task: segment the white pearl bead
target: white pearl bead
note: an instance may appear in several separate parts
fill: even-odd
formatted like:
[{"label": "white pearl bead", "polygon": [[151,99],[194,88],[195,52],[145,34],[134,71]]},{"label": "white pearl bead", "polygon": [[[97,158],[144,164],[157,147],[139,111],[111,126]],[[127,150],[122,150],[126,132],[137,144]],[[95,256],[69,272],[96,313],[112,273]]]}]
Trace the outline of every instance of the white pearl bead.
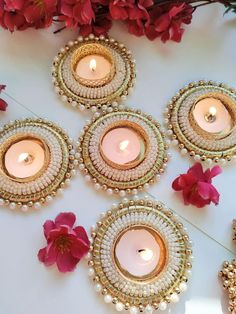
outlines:
[{"label": "white pearl bead", "polygon": [[183,148],[182,150],[181,148],[181,153],[182,155],[186,155],[187,153],[187,149]]},{"label": "white pearl bead", "polygon": [[104,302],[108,304],[112,302],[112,296],[108,294],[104,296]]},{"label": "white pearl bead", "polygon": [[12,204],[11,202],[9,206],[11,210],[12,208],[14,210],[16,207],[16,203],[12,202]]},{"label": "white pearl bead", "polygon": [[147,183],[144,184],[144,189],[149,189],[149,184]]},{"label": "white pearl bead", "polygon": [[94,184],[95,190],[100,190],[101,187],[99,183],[95,183],[97,184]]},{"label": "white pearl bead", "polygon": [[28,211],[28,206],[27,205],[23,205],[21,208],[22,211],[24,212]]},{"label": "white pearl bead", "polygon": [[4,204],[4,200],[2,199],[0,199],[0,206],[3,206]]},{"label": "white pearl bead", "polygon": [[173,146],[177,146],[178,144],[178,140],[175,139],[173,140],[172,141]]},{"label": "white pearl bead", "polygon": [[61,99],[63,102],[67,102],[67,96],[66,95],[62,95],[61,98]]},{"label": "white pearl bead", "polygon": [[151,305],[147,305],[145,309],[145,313],[148,314],[152,314],[153,312],[153,307]]},{"label": "white pearl bead", "polygon": [[159,307],[159,308],[161,311],[165,311],[167,307],[167,303],[163,301],[164,302],[160,302]]},{"label": "white pearl bead", "polygon": [[38,202],[36,202],[35,204],[34,202],[34,207],[35,209],[39,209],[41,206],[42,205]]},{"label": "white pearl bead", "polygon": [[124,190],[121,190],[119,193],[120,196],[123,197],[127,194],[126,193]]},{"label": "white pearl bead", "polygon": [[206,161],[206,164],[209,166],[211,166],[213,162],[212,159],[208,158]]},{"label": "white pearl bead", "polygon": [[84,105],[80,105],[79,107],[80,111],[84,111],[85,110],[85,106]]},{"label": "white pearl bead", "polygon": [[187,284],[185,282],[181,282],[179,286],[180,291],[183,292],[187,290]]},{"label": "white pearl bead", "polygon": [[192,273],[192,272],[189,268],[188,271],[187,269],[185,273],[186,277],[190,278],[188,277],[191,277]]},{"label": "white pearl bead", "polygon": [[115,203],[112,204],[112,209],[116,209],[117,208],[117,204]]},{"label": "white pearl bead", "polygon": [[110,188],[108,188],[106,192],[107,192],[108,195],[112,195],[113,194],[113,190]]},{"label": "white pearl bead", "polygon": [[77,102],[76,101],[72,101],[71,103],[72,107],[76,108],[75,107],[77,106]]},{"label": "white pearl bead", "polygon": [[48,202],[48,203],[52,201],[53,199],[50,195],[46,197],[46,202]]},{"label": "white pearl bead", "polygon": [[92,257],[92,255],[89,251],[85,257],[86,260],[90,260]]},{"label": "white pearl bead", "polygon": [[120,302],[118,302],[115,306],[117,311],[120,312],[124,310],[124,304],[123,304]]},{"label": "white pearl bead", "polygon": [[97,283],[98,284],[95,284],[94,288],[96,292],[100,292],[102,288],[101,284]]},{"label": "white pearl bead", "polygon": [[231,160],[234,162],[236,162],[236,155],[232,156]]},{"label": "white pearl bead", "polygon": [[194,158],[195,161],[199,161],[200,159],[200,155],[195,155]]},{"label": "white pearl bead", "polygon": [[175,293],[173,293],[170,297],[171,302],[176,303],[179,301],[179,296]]},{"label": "white pearl bead", "polygon": [[133,306],[130,308],[130,314],[138,314],[139,311],[137,307]]},{"label": "white pearl bead", "polygon": [[95,273],[93,268],[89,268],[88,273],[89,277],[92,277],[94,274]]}]

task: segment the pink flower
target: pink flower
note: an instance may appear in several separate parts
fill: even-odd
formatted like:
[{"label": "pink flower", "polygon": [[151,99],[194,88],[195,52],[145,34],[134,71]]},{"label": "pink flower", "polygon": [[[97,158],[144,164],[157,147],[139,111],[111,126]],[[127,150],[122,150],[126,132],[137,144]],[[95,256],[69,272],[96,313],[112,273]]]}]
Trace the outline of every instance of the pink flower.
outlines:
[{"label": "pink flower", "polygon": [[72,28],[79,27],[77,26],[84,25],[90,25],[95,18],[94,12],[92,6],[91,0],[62,0],[60,10],[61,16],[58,18],[65,21],[67,27]]},{"label": "pink flower", "polygon": [[[0,98],[0,111],[6,111],[6,109],[8,105],[4,100]],[[1,91],[5,90],[6,86],[7,85],[1,85],[0,83],[0,94],[1,92]]]},{"label": "pink flower", "polygon": [[38,255],[39,260],[47,266],[53,265],[56,262],[59,272],[66,272],[73,271],[80,260],[86,255],[89,250],[89,241],[85,230],[83,227],[79,226],[73,228],[76,218],[74,214],[70,212],[66,213],[61,213],[56,217],[55,222],[51,220],[47,220],[43,225],[44,229],[44,234],[47,241],[47,246],[39,250]]},{"label": "pink flower", "polygon": [[183,3],[175,4],[175,3],[170,5],[157,7],[151,12],[151,21],[150,25],[146,29],[146,36],[151,40],[153,40],[159,36],[164,43],[168,40],[172,40],[177,42],[181,41],[184,30],[182,27],[182,24],[190,24],[192,19],[193,7],[185,2],[181,2]]},{"label": "pink flower", "polygon": [[172,188],[176,191],[182,191],[184,201],[185,205],[191,204],[199,208],[209,205],[212,201],[216,206],[219,202],[220,195],[216,189],[211,183],[213,178],[222,172],[221,168],[219,166],[215,166],[211,169],[207,169],[204,173],[201,163],[197,163],[188,170],[187,174],[182,174],[177,178],[176,178],[172,184]]}]

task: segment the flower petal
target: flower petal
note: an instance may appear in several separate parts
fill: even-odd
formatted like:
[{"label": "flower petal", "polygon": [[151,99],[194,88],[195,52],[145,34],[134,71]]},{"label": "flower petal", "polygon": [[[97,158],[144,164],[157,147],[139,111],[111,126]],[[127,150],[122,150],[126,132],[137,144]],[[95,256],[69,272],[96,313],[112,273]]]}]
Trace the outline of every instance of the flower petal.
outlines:
[{"label": "flower petal", "polygon": [[74,270],[76,266],[79,261],[79,259],[72,256],[70,252],[66,252],[62,254],[58,254],[57,261],[56,260],[57,266],[59,271],[64,273],[67,272],[72,271]]},{"label": "flower petal", "polygon": [[187,173],[190,173],[194,175],[197,179],[198,180],[204,181],[204,173],[203,168],[201,163],[198,162],[196,163],[189,169]]},{"label": "flower petal", "polygon": [[0,91],[1,93],[4,89],[5,91],[6,85],[1,85],[0,83]]},{"label": "flower petal", "polygon": [[76,234],[78,238],[82,240],[85,244],[89,245],[90,243],[88,237],[88,236],[85,230],[82,226],[77,226],[79,227],[75,227],[73,230]]},{"label": "flower petal", "polygon": [[89,249],[89,245],[84,242],[85,241],[80,241],[79,239],[72,241],[71,250],[71,254],[76,258],[80,260],[81,259],[88,253]]},{"label": "flower petal", "polygon": [[56,217],[55,222],[56,227],[60,227],[62,225],[66,225],[70,227],[71,228],[72,228],[75,222],[76,218],[75,214],[71,212],[63,212],[65,213],[61,213]]},{"label": "flower petal", "polygon": [[6,111],[7,106],[8,106],[7,102],[0,98],[0,111]]},{"label": "flower petal", "polygon": [[46,266],[50,266],[55,263],[57,258],[58,252],[55,245],[51,242],[48,246],[44,248],[39,250],[38,255],[39,260],[45,264]]},{"label": "flower petal", "polygon": [[50,231],[55,228],[55,223],[51,220],[47,220],[44,224],[44,226],[43,224],[45,238],[48,239]]},{"label": "flower petal", "polygon": [[218,205],[219,202],[219,196],[220,196],[218,192],[213,185],[210,184],[205,182],[199,182],[198,185],[198,190],[199,194],[203,199],[211,201]]}]

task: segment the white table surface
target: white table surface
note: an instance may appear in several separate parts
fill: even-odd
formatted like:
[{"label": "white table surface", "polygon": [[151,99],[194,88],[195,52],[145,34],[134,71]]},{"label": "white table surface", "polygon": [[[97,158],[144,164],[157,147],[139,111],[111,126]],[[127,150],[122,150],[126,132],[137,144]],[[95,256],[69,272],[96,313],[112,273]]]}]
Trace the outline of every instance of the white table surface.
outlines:
[{"label": "white table surface", "polygon": [[[103,303],[102,298],[96,295],[88,278],[86,262],[82,262],[73,274],[59,274],[55,267],[47,268],[37,261],[37,251],[45,244],[42,231],[42,225],[46,219],[53,219],[60,211],[74,211],[77,216],[77,222],[87,228],[95,222],[101,212],[109,209],[114,199],[99,193],[85,183],[84,179],[79,173],[62,197],[57,199],[47,207],[29,214],[14,212],[4,208],[0,212],[0,314],[56,314],[93,313],[102,314],[115,313],[114,309]],[[110,34],[131,49],[137,62],[138,75],[136,88],[132,96],[128,99],[127,104],[148,112],[161,122],[163,118],[162,113],[166,104],[179,88],[193,80],[210,79],[236,87],[235,71],[236,67],[236,20],[233,15],[222,17],[224,10],[219,6],[215,5],[200,10],[195,14],[193,24],[188,27],[181,44],[169,43],[165,45],[158,41],[150,42],[144,38],[137,38],[126,33],[123,25],[115,25]],[[193,273],[188,292],[182,295],[180,303],[162,313],[181,314],[227,314],[227,300],[219,282],[217,275],[223,261],[235,257],[235,247],[231,241],[231,219],[236,218],[235,203],[236,166],[225,167],[223,174],[216,178],[214,182],[221,195],[219,207],[212,206],[202,209],[184,206],[179,196],[172,191],[171,183],[175,177],[187,170],[191,162],[173,150],[173,157],[161,182],[150,190],[150,194],[164,202],[176,212],[189,230],[190,237],[194,242],[194,251],[195,259]],[[10,103],[6,113],[0,113],[0,124],[19,118],[34,116],[45,117],[60,124],[75,140],[86,121],[86,115],[63,105],[54,93],[51,83],[50,69],[54,55],[70,39],[77,35],[70,30],[54,36],[50,29],[39,31],[30,30],[13,34],[0,30],[0,83],[8,85],[6,92],[2,96]]]}]

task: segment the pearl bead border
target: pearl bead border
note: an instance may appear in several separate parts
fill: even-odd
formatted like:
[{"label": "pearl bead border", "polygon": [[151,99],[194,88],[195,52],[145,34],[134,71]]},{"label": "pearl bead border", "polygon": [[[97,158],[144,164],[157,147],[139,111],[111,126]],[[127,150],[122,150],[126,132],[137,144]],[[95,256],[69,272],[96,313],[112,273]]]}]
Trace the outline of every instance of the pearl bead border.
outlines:
[{"label": "pearl bead border", "polygon": [[[89,269],[87,274],[93,279],[95,291],[102,294],[105,303],[113,303],[118,313],[126,309],[131,314],[136,314],[143,311],[147,314],[151,314],[156,310],[165,311],[169,303],[175,303],[179,301],[179,294],[187,289],[187,285],[188,279],[191,275],[191,271],[192,265],[191,260],[193,259],[191,250],[192,244],[182,223],[178,222],[175,214],[161,202],[150,200],[148,197],[144,199],[137,199],[132,200],[124,199],[121,203],[113,205],[111,210],[101,214],[101,218],[96,225],[91,228],[91,244],[90,251],[87,256]],[[182,264],[182,268],[179,273],[179,277],[175,280],[170,289],[165,292],[150,296],[132,296],[123,292],[119,291],[116,285],[112,283],[106,275],[101,260],[101,254],[104,250],[103,239],[107,239],[106,234],[108,230],[118,236],[119,232],[118,223],[125,228],[124,219],[126,215],[133,216],[133,225],[140,224],[139,213],[143,213],[146,218],[146,224],[149,224],[149,216],[163,217],[165,223],[163,226],[171,238],[170,229],[172,225],[172,230],[179,240],[181,251],[183,257]],[[126,283],[129,280],[123,277],[123,279]],[[142,283],[144,290],[146,285]],[[115,230],[112,226],[116,226]],[[161,231],[157,229],[158,233]]]},{"label": "pearl bead border", "polygon": [[[136,72],[135,60],[132,57],[131,51],[126,48],[123,43],[118,43],[115,39],[106,37],[102,35],[97,37],[92,34],[86,37],[79,36],[75,41],[69,41],[67,45],[63,48],[61,48],[54,60],[52,70],[52,81],[55,87],[55,91],[60,97],[63,102],[68,103],[73,107],[83,111],[86,109],[91,109],[94,113],[99,109],[104,109],[104,106],[118,107],[118,103],[125,101],[127,97],[132,91],[135,84]],[[100,43],[109,49],[115,57],[117,54],[121,59],[125,66],[125,75],[122,82],[120,83],[118,88],[110,94],[105,97],[101,98],[99,96],[96,98],[87,98],[72,91],[65,82],[62,68],[64,62],[75,49],[86,43]],[[114,80],[117,80],[117,76],[115,75],[112,81],[100,88],[105,88],[109,83],[112,87]],[[94,90],[98,90],[98,96],[100,93],[98,88],[90,88],[90,91]]]},{"label": "pearl bead border", "polygon": [[[158,181],[159,181],[160,177],[165,171],[170,155],[167,151],[169,147],[169,142],[165,138],[164,132],[161,128],[159,123],[150,115],[144,113],[137,109],[131,108],[113,109],[111,107],[101,113],[95,113],[91,120],[87,120],[86,124],[77,143],[77,151],[79,155],[79,168],[83,175],[84,175],[87,182],[92,182],[95,189],[105,191],[109,196],[114,194],[123,197],[130,194],[136,195],[140,191],[146,190],[153,184]],[[98,127],[113,114],[122,115],[125,117],[134,116],[140,119],[141,123],[146,124],[148,128],[150,127],[156,136],[155,138],[157,146],[157,151],[151,153],[156,155],[154,166],[146,171],[145,175],[137,179],[130,181],[112,181],[106,173],[102,173],[93,163],[89,152],[90,140],[93,134],[97,134],[93,129]],[[103,164],[110,169],[110,166],[103,161]],[[132,169],[133,174],[139,166]],[[117,172],[121,172],[125,170],[114,169]],[[99,147],[94,147],[95,150],[99,151]],[[92,135],[89,130],[93,128]],[[144,163],[146,158],[145,158],[140,165]]]},{"label": "pearl bead border", "polygon": [[[164,120],[167,130],[167,136],[171,139],[172,145],[178,147],[182,155],[188,155],[196,161],[204,162],[207,166],[211,166],[214,162],[223,165],[230,161],[235,162],[236,160],[236,140],[234,136],[235,145],[232,145],[222,151],[216,151],[200,147],[190,139],[186,137],[182,130],[182,125],[183,121],[180,121],[177,113],[179,109],[181,109],[183,102],[195,92],[199,90],[204,94],[205,89],[207,94],[209,90],[213,90],[216,92],[220,92],[230,97],[236,106],[236,93],[235,89],[229,87],[223,83],[218,83],[210,81],[201,80],[197,82],[191,82],[186,86],[179,90],[179,91],[172,99],[168,104],[165,110],[164,114],[165,118]],[[205,141],[205,138],[199,135],[197,141]],[[191,130],[195,132],[192,128]]]},{"label": "pearl bead border", "polygon": [[[21,209],[24,213],[33,208],[37,209],[46,204],[51,202],[56,195],[62,194],[65,187],[69,185],[71,179],[76,173],[75,166],[78,165],[78,160],[77,155],[73,147],[73,141],[59,125],[42,118],[37,119],[29,118],[25,119],[12,121],[0,128],[0,138],[5,139],[10,138],[14,134],[20,134],[23,130],[25,131],[21,134],[38,136],[42,138],[40,130],[52,135],[53,141],[60,149],[61,159],[59,159],[59,163],[54,167],[54,162],[57,159],[50,160],[48,168],[43,172],[46,173],[52,164],[53,170],[57,169],[56,173],[50,178],[50,182],[47,182],[46,186],[40,185],[40,191],[35,193],[26,194],[26,195],[17,194],[13,195],[4,190],[0,189],[0,206],[9,206],[11,210]],[[50,149],[50,143],[44,139],[46,144],[49,145],[49,151]],[[26,129],[32,130],[32,132],[26,133]],[[15,184],[16,182],[10,180],[10,184]],[[53,157],[50,151],[50,159]],[[45,175],[43,174],[38,178],[39,179]],[[35,184],[33,180],[31,184]]]}]

